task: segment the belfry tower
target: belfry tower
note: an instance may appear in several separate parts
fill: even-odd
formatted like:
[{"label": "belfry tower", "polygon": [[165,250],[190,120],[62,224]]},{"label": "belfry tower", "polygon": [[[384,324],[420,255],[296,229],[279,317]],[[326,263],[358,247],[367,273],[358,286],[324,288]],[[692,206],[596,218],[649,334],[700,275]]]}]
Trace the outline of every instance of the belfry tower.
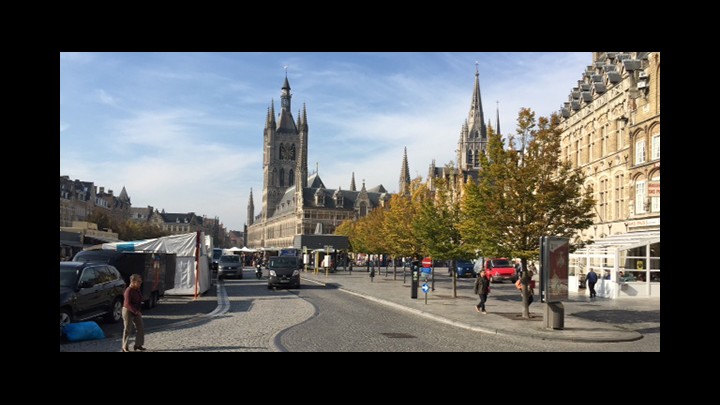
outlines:
[{"label": "belfry tower", "polygon": [[273,100],[268,110],[264,132],[262,215],[263,222],[273,215],[284,194],[290,187],[295,186],[301,191],[307,178],[307,156],[308,134],[307,117],[305,106],[296,123],[291,112],[291,100],[292,96],[286,70],[285,80],[281,90],[280,102],[281,109],[276,118]]}]

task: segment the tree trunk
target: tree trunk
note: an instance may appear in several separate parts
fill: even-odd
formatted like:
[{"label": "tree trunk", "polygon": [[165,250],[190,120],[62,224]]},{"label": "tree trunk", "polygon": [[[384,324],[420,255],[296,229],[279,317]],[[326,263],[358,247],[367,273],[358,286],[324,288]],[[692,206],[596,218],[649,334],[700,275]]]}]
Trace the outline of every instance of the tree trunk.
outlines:
[{"label": "tree trunk", "polygon": [[523,308],[522,313],[522,317],[526,319],[530,318],[529,306],[528,299],[529,293],[528,291],[530,283],[530,279],[529,274],[527,270],[527,258],[521,258],[521,270],[522,300]]}]

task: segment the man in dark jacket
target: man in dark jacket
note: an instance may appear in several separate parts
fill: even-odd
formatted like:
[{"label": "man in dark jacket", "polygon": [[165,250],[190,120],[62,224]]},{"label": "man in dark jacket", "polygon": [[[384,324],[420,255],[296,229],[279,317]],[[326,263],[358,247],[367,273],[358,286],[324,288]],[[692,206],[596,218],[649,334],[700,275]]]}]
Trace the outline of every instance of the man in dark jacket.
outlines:
[{"label": "man in dark jacket", "polygon": [[590,268],[588,274],[587,272],[586,281],[587,281],[590,293],[590,298],[594,298],[596,297],[595,284],[597,283],[598,277],[596,273]]},{"label": "man in dark jacket", "polygon": [[486,300],[488,295],[490,291],[490,281],[487,277],[484,268],[480,273],[476,280],[474,287],[474,292],[480,296],[480,302],[475,306],[477,311],[482,313],[487,314],[485,307]]}]

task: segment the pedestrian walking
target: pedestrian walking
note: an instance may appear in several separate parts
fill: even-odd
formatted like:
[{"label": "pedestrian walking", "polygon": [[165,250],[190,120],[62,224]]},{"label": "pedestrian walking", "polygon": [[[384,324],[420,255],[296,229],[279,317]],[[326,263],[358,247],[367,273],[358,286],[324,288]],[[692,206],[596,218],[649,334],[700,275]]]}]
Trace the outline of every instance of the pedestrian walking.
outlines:
[{"label": "pedestrian walking", "polygon": [[592,268],[589,268],[589,270],[586,276],[586,280],[588,285],[590,294],[590,298],[595,298],[596,296],[595,285],[597,283],[598,277],[597,275]]},{"label": "pedestrian walking", "polygon": [[124,327],[122,341],[122,352],[129,352],[129,338],[133,324],[135,329],[134,351],[143,351],[147,350],[143,347],[144,341],[144,328],[141,310],[142,302],[142,291],[141,293],[142,277],[138,274],[132,274],[130,277],[130,284],[126,289],[124,293],[124,300],[122,312]]},{"label": "pedestrian walking", "polygon": [[483,314],[487,314],[485,306],[486,300],[487,302],[487,297],[490,291],[490,280],[486,276],[484,268],[480,273],[476,280],[474,287],[474,293],[479,295],[480,301],[475,307],[478,312],[482,312]]}]

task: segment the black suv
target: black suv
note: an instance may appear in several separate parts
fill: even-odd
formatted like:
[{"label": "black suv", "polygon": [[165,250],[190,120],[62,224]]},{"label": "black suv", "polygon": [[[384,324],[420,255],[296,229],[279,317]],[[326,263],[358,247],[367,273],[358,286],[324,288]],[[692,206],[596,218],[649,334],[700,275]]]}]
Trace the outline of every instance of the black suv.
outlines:
[{"label": "black suv", "polygon": [[122,318],[123,296],[126,284],[117,269],[111,265],[99,263],[60,262],[60,303],[59,314],[61,335],[65,325],[74,322],[83,321],[103,316],[107,322],[119,322]]}]

